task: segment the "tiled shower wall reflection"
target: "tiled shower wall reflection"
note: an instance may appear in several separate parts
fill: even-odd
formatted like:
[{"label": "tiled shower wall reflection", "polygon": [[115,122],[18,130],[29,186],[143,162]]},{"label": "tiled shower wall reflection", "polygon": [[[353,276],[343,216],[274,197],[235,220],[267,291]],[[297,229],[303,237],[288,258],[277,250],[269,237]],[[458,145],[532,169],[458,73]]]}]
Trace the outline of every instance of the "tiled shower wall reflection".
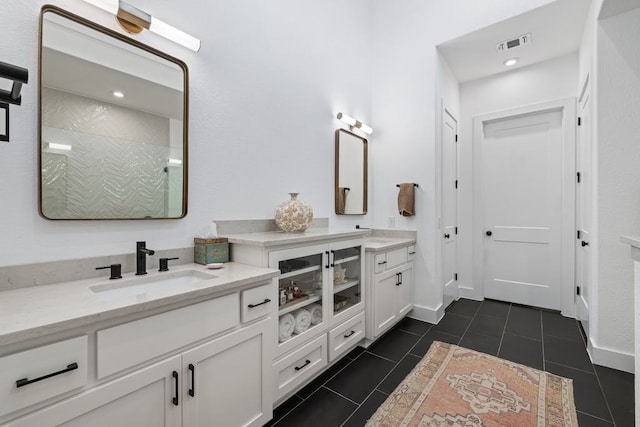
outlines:
[{"label": "tiled shower wall reflection", "polygon": [[[43,88],[42,171],[43,211],[48,218],[121,218],[166,217],[171,206],[171,199],[168,195],[176,184],[181,190],[182,180],[170,179],[167,161],[170,156],[169,119],[162,117],[74,95],[48,88]],[[57,143],[71,146],[71,150],[48,149],[48,143]],[[181,175],[182,167],[178,167],[177,175]],[[176,171],[172,170],[170,175],[176,175]]]}]

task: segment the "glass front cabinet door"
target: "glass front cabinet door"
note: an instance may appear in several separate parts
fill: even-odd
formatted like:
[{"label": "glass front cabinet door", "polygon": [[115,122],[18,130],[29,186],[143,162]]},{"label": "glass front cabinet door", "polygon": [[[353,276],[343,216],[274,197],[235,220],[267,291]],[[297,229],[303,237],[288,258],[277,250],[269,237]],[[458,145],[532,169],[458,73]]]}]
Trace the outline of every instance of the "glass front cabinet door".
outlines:
[{"label": "glass front cabinet door", "polygon": [[332,244],[329,251],[330,263],[330,271],[329,275],[331,292],[330,301],[331,325],[335,325],[350,317],[354,314],[364,309],[364,304],[362,280],[364,275],[363,250],[361,243],[353,244],[355,242],[340,242]]},{"label": "glass front cabinet door", "polygon": [[283,354],[331,327],[364,310],[364,301],[362,279],[364,273],[363,250],[361,241],[348,241],[321,245],[317,245],[274,251],[269,254],[269,266],[280,270],[278,297],[278,354]]}]

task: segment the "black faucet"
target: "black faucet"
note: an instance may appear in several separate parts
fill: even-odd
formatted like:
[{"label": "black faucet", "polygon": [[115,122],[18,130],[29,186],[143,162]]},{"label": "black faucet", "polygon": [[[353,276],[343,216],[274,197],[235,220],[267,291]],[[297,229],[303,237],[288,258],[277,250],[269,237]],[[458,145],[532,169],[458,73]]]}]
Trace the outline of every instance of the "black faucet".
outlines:
[{"label": "black faucet", "polygon": [[154,255],[155,251],[150,249],[146,248],[146,242],[142,241],[138,241],[136,244],[136,275],[143,275],[147,274],[146,269],[146,255]]}]

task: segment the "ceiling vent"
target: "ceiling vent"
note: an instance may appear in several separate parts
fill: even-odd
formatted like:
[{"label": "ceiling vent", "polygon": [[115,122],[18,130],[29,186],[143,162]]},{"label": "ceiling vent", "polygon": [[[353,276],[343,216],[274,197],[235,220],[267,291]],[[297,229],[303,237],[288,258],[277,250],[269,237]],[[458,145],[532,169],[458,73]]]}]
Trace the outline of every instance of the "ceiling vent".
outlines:
[{"label": "ceiling vent", "polygon": [[513,39],[500,42],[496,46],[498,52],[503,52],[508,51],[515,48],[529,44],[532,40],[531,33],[527,33],[529,34],[522,35],[518,37]]}]

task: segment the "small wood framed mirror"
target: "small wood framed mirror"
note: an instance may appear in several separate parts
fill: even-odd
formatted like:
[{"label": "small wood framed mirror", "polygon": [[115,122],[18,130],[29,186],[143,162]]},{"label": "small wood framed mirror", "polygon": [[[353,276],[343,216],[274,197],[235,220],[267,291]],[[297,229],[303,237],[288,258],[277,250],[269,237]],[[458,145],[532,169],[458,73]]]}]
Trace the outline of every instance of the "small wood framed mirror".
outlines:
[{"label": "small wood framed mirror", "polygon": [[345,129],[337,129],[335,133],[335,213],[339,215],[363,215],[367,213],[368,207],[367,193],[368,187],[368,169],[367,140]]}]

